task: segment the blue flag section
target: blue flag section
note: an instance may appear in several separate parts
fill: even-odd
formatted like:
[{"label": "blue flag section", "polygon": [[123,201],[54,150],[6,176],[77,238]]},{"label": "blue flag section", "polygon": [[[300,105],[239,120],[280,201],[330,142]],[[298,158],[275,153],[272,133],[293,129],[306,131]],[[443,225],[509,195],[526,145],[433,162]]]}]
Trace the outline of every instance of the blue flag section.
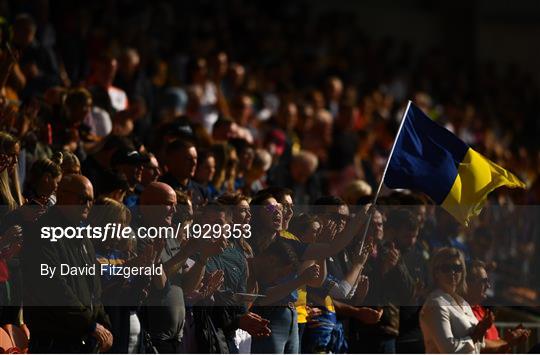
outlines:
[{"label": "blue flag section", "polygon": [[385,179],[385,184],[391,188],[403,188],[423,192],[429,196],[438,204],[442,203],[450,191],[458,173],[458,168],[469,148],[466,144],[450,132],[436,123],[412,103],[404,119],[405,120],[394,149]]},{"label": "blue flag section", "polygon": [[524,188],[525,184],[512,174],[472,149],[452,133],[432,120],[417,107],[410,103],[397,137],[384,180],[385,185],[391,188],[397,188],[408,189],[425,193],[437,204],[441,205],[461,223],[467,225],[470,218],[479,214],[488,194],[496,188],[503,186]]}]

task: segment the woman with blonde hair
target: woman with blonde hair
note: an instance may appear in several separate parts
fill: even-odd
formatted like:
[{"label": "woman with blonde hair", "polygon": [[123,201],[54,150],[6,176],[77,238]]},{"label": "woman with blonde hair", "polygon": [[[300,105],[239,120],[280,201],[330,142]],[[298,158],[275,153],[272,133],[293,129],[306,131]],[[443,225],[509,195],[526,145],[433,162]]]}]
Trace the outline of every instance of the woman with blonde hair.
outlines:
[{"label": "woman with blonde hair", "polygon": [[61,154],[60,164],[62,168],[63,174],[81,174],[81,164],[78,158],[74,153],[68,151],[59,152],[58,154]]},{"label": "woman with blonde hair", "polygon": [[431,271],[434,284],[434,290],[427,298],[420,314],[420,324],[423,334],[426,353],[465,353],[478,354],[485,345],[484,340],[485,333],[493,323],[493,314],[489,313],[479,322],[474,315],[470,306],[463,297],[467,291],[466,276],[466,266],[462,252],[455,248],[441,248],[432,259]]},{"label": "woman with blonde hair", "polygon": [[359,199],[363,197],[368,196],[372,194],[372,188],[368,183],[363,180],[358,179],[351,182],[346,186],[341,196],[345,202],[349,205],[356,205]]},{"label": "woman with blonde hair", "polygon": [[40,159],[33,163],[27,179],[25,183],[24,196],[29,204],[50,207],[56,203],[56,198],[55,194],[59,183],[62,177],[62,169],[60,164],[62,163],[62,153],[57,152],[51,159],[44,158]]},{"label": "woman with blonde hair", "polygon": [[[0,325],[10,323],[17,323],[20,306],[20,300],[14,295],[14,291],[11,285],[13,277],[13,271],[18,272],[11,267],[8,267],[8,261],[17,254],[21,246],[22,240],[22,230],[20,226],[16,225],[7,226],[7,224],[2,226],[2,235],[0,235]],[[0,132],[0,217],[4,217],[9,213],[14,211],[23,204],[23,198],[21,193],[18,172],[18,158],[20,151],[20,143],[16,138],[9,134],[4,132]]]},{"label": "woman with blonde hair", "polygon": [[[125,205],[109,197],[100,197],[95,201],[94,205],[89,214],[87,221],[91,226],[104,227],[108,224],[113,224],[125,227],[129,226],[131,219],[131,212]],[[125,253],[127,258],[132,257],[135,250],[134,242],[135,238],[108,238],[104,241],[99,240],[94,246],[98,255],[101,252],[107,252],[111,250],[117,250]]]}]

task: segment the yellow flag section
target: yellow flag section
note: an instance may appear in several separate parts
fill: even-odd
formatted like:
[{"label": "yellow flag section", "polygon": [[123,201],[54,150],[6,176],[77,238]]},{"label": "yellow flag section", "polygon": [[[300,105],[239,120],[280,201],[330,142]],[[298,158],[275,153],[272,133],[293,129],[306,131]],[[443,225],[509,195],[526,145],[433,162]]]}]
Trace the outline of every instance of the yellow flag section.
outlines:
[{"label": "yellow flag section", "polygon": [[516,176],[505,169],[486,158],[474,150],[469,148],[464,158],[458,167],[458,173],[456,178],[449,193],[443,202],[442,207],[461,223],[467,226],[471,218],[480,215],[481,209],[485,202],[488,194],[497,188],[504,186],[511,188],[525,188],[525,184],[519,180]]}]

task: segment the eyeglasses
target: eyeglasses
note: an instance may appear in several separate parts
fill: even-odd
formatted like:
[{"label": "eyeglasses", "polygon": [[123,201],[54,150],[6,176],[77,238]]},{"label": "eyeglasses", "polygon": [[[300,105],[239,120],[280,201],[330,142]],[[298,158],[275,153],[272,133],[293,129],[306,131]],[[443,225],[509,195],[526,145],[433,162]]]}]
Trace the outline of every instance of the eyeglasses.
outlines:
[{"label": "eyeglasses", "polygon": [[453,273],[462,273],[463,271],[463,266],[459,264],[445,264],[438,267],[439,271],[446,274]]}]

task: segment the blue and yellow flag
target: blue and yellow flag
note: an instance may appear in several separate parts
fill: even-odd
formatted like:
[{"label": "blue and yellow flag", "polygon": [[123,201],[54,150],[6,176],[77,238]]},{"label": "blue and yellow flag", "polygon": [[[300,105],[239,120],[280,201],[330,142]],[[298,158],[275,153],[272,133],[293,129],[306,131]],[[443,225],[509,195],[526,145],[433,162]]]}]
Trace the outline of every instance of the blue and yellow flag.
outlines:
[{"label": "blue and yellow flag", "polygon": [[402,188],[425,193],[433,199],[437,205],[441,205],[462,224],[467,225],[471,217],[479,214],[488,194],[495,189],[502,186],[525,188],[525,184],[511,173],[483,156],[471,148],[448,130],[434,122],[412,103],[410,103],[396,141],[384,180],[385,184],[390,188]]}]

